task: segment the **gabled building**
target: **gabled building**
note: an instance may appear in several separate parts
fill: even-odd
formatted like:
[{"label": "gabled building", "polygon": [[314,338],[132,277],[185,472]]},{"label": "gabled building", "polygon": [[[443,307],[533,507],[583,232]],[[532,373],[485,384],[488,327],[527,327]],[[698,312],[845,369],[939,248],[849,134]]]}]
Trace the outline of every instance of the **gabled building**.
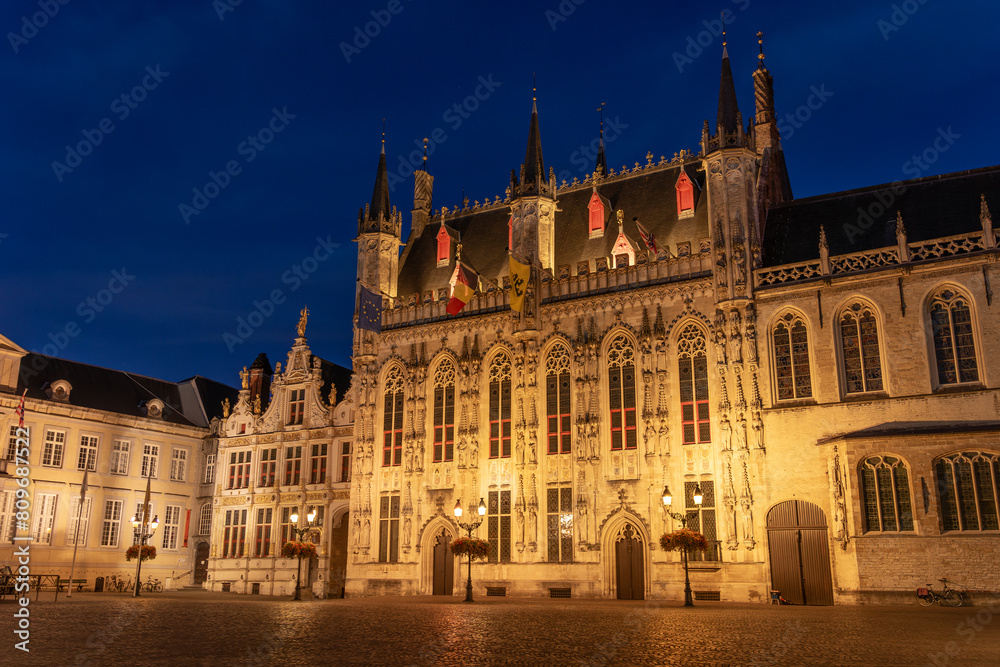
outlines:
[{"label": "gabled building", "polygon": [[[228,405],[223,419],[214,482],[213,536],[208,574],[209,590],[268,595],[293,595],[298,576],[302,592],[319,597],[339,597],[343,591],[347,554],[349,487],[355,404],[348,393],[351,371],[312,354],[305,336],[306,318],[305,311],[283,368],[280,361],[273,368],[264,353],[241,372],[242,389],[230,412]],[[299,538],[294,529],[305,530],[303,539],[317,543],[318,557],[302,561],[280,556],[284,542]],[[314,511],[315,519],[311,528],[306,518]]]},{"label": "gabled building", "polygon": [[[456,594],[462,586],[448,544],[461,533],[452,508],[488,507],[478,535],[490,542],[489,562],[473,566],[477,592],[638,599],[682,597],[684,574],[679,554],[659,550],[658,537],[681,526],[663,504],[666,487],[685,523],[706,535],[710,549],[693,557],[691,580],[697,598],[764,602],[773,589],[795,603],[825,604],[911,598],[913,589],[946,574],[970,590],[998,590],[988,563],[1000,556],[1000,421],[1000,369],[993,360],[1000,321],[993,304],[997,251],[989,208],[1000,199],[997,167],[795,201],[776,123],[772,78],[761,57],[754,73],[755,110],[749,123],[741,115],[725,47],[715,122],[702,127],[700,149],[609,170],[604,152],[590,177],[560,184],[543,161],[540,114],[533,104],[524,160],[512,171],[505,196],[452,211],[432,208],[434,178],[425,165],[415,176],[411,231],[400,254],[402,214],[390,206],[384,145],[371,202],[358,216],[358,282],[383,296],[381,333],[355,327],[353,396],[357,411],[346,594]],[[456,317],[446,313],[458,262],[479,274],[478,290]],[[534,268],[522,313],[510,310],[509,254]],[[859,210],[874,220],[859,231]]]}]

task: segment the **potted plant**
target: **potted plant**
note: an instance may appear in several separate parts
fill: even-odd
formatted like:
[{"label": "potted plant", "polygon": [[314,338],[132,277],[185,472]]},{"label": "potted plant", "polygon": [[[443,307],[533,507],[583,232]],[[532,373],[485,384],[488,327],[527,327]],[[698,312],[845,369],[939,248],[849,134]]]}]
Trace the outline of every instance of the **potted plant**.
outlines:
[{"label": "potted plant", "polygon": [[[156,550],[155,546],[149,545],[143,545],[141,548],[141,563],[156,558]],[[126,550],[126,560],[131,561],[140,556],[140,545],[133,545]]]},{"label": "potted plant", "polygon": [[453,553],[458,556],[468,556],[472,559],[487,559],[489,555],[489,541],[473,538],[459,537],[452,542],[450,546]]},{"label": "potted plant", "polygon": [[683,528],[669,533],[665,533],[660,538],[660,542],[661,548],[665,551],[673,551],[678,549],[682,549],[700,551],[706,551],[708,548],[708,543],[704,535],[696,531],[687,528]]},{"label": "potted plant", "polygon": [[282,548],[281,555],[287,558],[310,558],[317,555],[317,551],[315,543],[307,541],[289,541],[284,544]]}]

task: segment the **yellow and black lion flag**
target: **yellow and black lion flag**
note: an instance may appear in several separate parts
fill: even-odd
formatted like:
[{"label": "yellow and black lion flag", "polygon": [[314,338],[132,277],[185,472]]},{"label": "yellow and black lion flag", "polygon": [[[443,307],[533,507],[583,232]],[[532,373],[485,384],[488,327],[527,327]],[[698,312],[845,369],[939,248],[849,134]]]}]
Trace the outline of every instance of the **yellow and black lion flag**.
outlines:
[{"label": "yellow and black lion flag", "polygon": [[523,304],[528,282],[530,266],[519,262],[511,254],[510,259],[509,277],[510,283],[510,306],[512,311],[522,312],[523,308]]}]

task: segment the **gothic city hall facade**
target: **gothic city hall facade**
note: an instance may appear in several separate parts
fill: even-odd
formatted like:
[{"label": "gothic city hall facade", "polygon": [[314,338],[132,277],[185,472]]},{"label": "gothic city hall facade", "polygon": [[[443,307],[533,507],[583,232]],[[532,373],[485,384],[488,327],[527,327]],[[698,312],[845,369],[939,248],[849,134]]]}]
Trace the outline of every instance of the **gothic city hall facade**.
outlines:
[{"label": "gothic city hall facade", "polygon": [[[415,175],[410,236],[401,239],[402,213],[391,206],[384,144],[372,198],[358,216],[359,315],[355,321],[351,406],[354,422],[344,594],[462,594],[466,569],[447,546],[464,532],[452,512],[457,505],[474,518],[481,499],[487,510],[473,535],[489,541],[489,558],[471,566],[476,594],[680,600],[685,576],[680,554],[660,549],[659,536],[685,525],[706,535],[710,549],[691,555],[690,580],[697,600],[764,601],[773,589],[798,604],[848,604],[909,599],[914,589],[945,575],[972,591],[996,591],[1000,564],[1000,369],[995,358],[1000,326],[992,285],[1000,282],[991,210],[1000,200],[1000,168],[981,169],[794,200],[778,130],[772,78],[761,57],[753,73],[754,109],[746,118],[739,109],[729,58],[724,51],[717,116],[702,127],[700,148],[609,170],[602,143],[592,175],[559,183],[543,158],[538,102],[531,111],[525,158],[510,175],[505,197],[434,210],[432,174],[426,163]],[[512,308],[512,281],[511,258],[530,268],[520,308]],[[381,295],[373,316],[363,294]]]}]

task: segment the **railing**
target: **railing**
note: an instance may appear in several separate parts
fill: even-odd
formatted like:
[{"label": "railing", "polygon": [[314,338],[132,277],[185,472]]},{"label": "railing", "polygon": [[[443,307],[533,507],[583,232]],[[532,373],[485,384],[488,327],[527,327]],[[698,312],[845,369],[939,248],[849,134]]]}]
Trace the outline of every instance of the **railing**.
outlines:
[{"label": "railing", "polygon": [[[664,257],[655,261],[616,268],[609,267],[572,275],[573,267],[564,266],[557,269],[557,278],[543,279],[540,296],[543,305],[560,301],[618,291],[623,288],[632,288],[667,283],[709,275],[713,267],[710,251],[677,257]],[[446,312],[449,290],[447,288],[396,298],[393,306],[383,311],[383,330],[450,318]],[[462,315],[493,312],[509,308],[509,287],[504,278],[503,284],[487,286],[484,293],[476,294],[462,310]]]},{"label": "railing", "polygon": [[992,229],[912,243],[907,243],[904,234],[897,245],[859,252],[827,257],[822,247],[819,259],[758,269],[754,273],[755,287],[764,287],[810,279],[852,274],[911,263],[961,255],[994,248]]}]

